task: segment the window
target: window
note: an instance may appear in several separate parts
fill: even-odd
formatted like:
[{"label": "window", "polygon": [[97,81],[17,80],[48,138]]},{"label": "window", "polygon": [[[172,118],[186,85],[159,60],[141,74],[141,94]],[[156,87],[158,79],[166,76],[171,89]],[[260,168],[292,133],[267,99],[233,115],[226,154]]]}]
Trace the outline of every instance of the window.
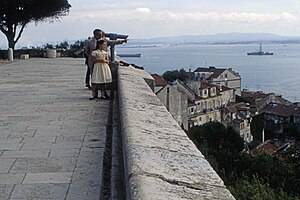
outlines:
[{"label": "window", "polygon": [[200,103],[197,103],[197,112],[201,111],[200,110]]},{"label": "window", "polygon": [[217,113],[214,113],[214,121],[217,121]]},{"label": "window", "polygon": [[202,118],[200,117],[198,117],[198,124],[201,125],[202,124],[201,121],[202,123]]},{"label": "window", "polygon": [[206,115],[206,122],[209,122],[210,120],[209,115]]},{"label": "window", "polygon": [[241,130],[244,129],[244,123],[241,123],[240,128]]},{"label": "window", "polygon": [[211,89],[211,96],[215,96],[216,94],[216,88],[214,87],[212,88]]}]

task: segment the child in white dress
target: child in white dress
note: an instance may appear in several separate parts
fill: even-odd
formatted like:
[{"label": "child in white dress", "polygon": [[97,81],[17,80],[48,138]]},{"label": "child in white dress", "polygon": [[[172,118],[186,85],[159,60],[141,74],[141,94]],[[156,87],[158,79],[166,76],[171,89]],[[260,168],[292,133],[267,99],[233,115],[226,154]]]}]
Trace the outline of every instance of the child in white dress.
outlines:
[{"label": "child in white dress", "polygon": [[112,82],[112,78],[111,71],[109,66],[109,62],[108,53],[106,52],[107,46],[106,42],[103,40],[98,40],[96,50],[92,52],[93,59],[94,63],[92,77],[91,76],[92,88],[92,97],[88,99],[92,100],[99,97],[94,94],[97,94],[98,86],[99,86],[101,93],[100,99],[107,99],[109,98],[106,92],[105,87],[105,83],[109,83]]}]

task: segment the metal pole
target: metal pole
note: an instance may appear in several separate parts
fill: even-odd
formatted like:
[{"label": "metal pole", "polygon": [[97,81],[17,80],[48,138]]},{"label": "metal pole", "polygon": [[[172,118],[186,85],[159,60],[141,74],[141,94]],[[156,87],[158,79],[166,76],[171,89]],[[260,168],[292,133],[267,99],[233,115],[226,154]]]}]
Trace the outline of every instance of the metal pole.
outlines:
[{"label": "metal pole", "polygon": [[110,47],[110,55],[111,53],[110,57],[110,61],[112,64],[115,60],[115,46],[113,43]]}]

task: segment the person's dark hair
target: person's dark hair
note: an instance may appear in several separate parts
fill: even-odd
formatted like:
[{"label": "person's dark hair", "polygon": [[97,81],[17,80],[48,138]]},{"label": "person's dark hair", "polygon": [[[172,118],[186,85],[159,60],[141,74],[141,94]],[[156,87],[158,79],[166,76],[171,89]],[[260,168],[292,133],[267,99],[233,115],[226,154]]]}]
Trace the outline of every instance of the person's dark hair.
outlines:
[{"label": "person's dark hair", "polygon": [[93,35],[96,36],[100,33],[98,32],[102,32],[101,31],[100,29],[96,29],[93,31]]},{"label": "person's dark hair", "polygon": [[105,43],[105,40],[98,40],[97,42],[96,49],[99,49],[101,45]]}]

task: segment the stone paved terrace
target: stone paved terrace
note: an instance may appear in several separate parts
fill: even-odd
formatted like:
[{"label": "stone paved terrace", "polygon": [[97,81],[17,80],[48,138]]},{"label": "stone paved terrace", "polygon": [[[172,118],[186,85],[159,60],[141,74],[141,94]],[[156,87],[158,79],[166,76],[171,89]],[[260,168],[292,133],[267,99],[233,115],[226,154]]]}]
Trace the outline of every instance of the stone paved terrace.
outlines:
[{"label": "stone paved terrace", "polygon": [[62,59],[39,59],[31,58],[27,60],[16,60],[12,63],[0,65],[0,199],[10,199],[14,200],[27,199],[90,199],[99,199],[102,181],[102,166],[106,135],[106,128],[109,111],[109,101],[105,100],[89,101],[90,91],[84,87],[84,80],[85,68],[83,59],[66,58]]},{"label": "stone paved terrace", "polygon": [[58,200],[139,199],[144,200],[215,199],[230,200],[234,198],[226,188],[223,182],[155,95],[150,88],[153,84],[153,78],[144,71],[128,67],[120,66],[114,80],[117,80],[118,89],[111,93],[113,98],[109,101],[105,100],[89,101],[90,91],[84,88],[84,83],[85,68],[83,59],[63,58],[50,59],[42,58],[31,58],[27,60],[17,60],[12,63],[0,65],[0,199],[32,199],[36,200],[53,199]]}]

